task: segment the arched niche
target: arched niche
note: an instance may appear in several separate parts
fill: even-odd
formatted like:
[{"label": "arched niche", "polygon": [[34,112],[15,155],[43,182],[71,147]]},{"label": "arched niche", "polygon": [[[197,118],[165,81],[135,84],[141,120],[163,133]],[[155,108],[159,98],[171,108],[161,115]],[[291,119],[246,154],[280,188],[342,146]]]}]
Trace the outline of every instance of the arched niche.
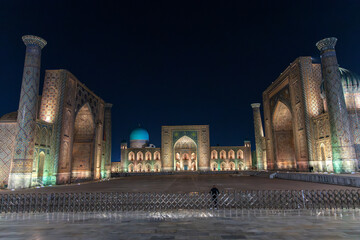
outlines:
[{"label": "arched niche", "polygon": [[178,153],[180,155],[180,159],[178,159],[176,154],[174,154],[174,162],[175,170],[178,171],[196,171],[197,169],[198,164],[197,153],[197,146],[194,140],[189,137],[185,136],[183,136],[175,142],[174,147],[174,153]]},{"label": "arched niche", "polygon": [[275,154],[276,164],[278,169],[296,169],[295,156],[294,145],[293,122],[293,117],[291,112],[288,106],[281,101],[278,101],[274,110],[273,117],[274,145],[275,143]]},{"label": "arched niche", "polygon": [[80,109],[77,114],[75,119],[74,130],[74,140],[72,158],[72,178],[77,179],[82,179],[91,178],[93,169],[94,150],[95,132],[95,123],[93,115],[90,106],[86,102]]}]

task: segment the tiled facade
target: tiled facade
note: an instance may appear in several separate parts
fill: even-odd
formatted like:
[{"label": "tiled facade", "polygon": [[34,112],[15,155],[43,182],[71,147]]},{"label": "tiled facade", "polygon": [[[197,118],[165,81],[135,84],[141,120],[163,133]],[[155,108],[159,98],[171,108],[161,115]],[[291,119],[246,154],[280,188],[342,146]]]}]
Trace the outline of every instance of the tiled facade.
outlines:
[{"label": "tiled facade", "polygon": [[[0,187],[19,188],[25,188],[38,185],[61,184],[88,179],[110,178],[111,156],[111,107],[107,108],[105,115],[105,106],[110,106],[90,90],[67,70],[46,70],[42,97],[38,97],[40,70],[40,58],[41,48],[47,43],[40,38],[33,36],[25,36],[24,41],[27,46],[20,102],[17,117],[13,113],[5,115],[0,119],[0,137],[2,144],[0,144]],[[9,174],[10,164],[12,169]]]},{"label": "tiled facade", "polygon": [[217,146],[211,148],[209,137],[209,125],[187,125],[185,126],[162,126],[162,148],[142,147],[144,148],[128,148],[126,143],[122,143],[121,148],[121,163],[112,163],[112,172],[157,172],[164,171],[205,171],[246,170],[251,169],[252,165],[251,152],[251,145],[249,141],[245,141],[244,146],[224,147]]},{"label": "tiled facade", "polygon": [[16,122],[1,122],[1,119],[0,122],[0,188],[3,188],[8,185],[8,180],[10,172],[11,163],[12,163],[14,147],[15,143],[15,134],[17,125]]},{"label": "tiled facade", "polygon": [[[326,44],[329,39],[318,45],[322,55],[322,64],[314,63],[311,57],[299,57],[286,68],[281,74],[263,93],[264,118],[265,122],[265,142],[262,146],[262,150],[266,151],[267,168],[271,170],[292,170],[307,171],[311,170],[323,172],[351,172],[357,169],[357,158],[360,154],[359,144],[360,140],[358,131],[359,127],[358,114],[360,104],[357,103],[360,93],[358,87],[360,83],[360,78],[349,71],[338,67],[334,47],[336,43]],[[321,82],[325,78],[325,84]]]},{"label": "tiled facade", "polygon": [[10,188],[24,188],[31,186],[31,178],[34,149],[35,131],[36,121],[36,116],[40,77],[41,52],[42,48],[48,43],[46,41],[36,36],[27,35],[22,37],[22,39],[26,46],[26,50],[21,89],[19,105],[17,121],[17,125],[12,165],[9,180],[9,184]]},{"label": "tiled facade", "polygon": [[266,154],[264,150],[264,146],[263,145],[265,140],[264,138],[264,134],[262,124],[260,109],[260,103],[253,103],[255,104],[251,104],[252,110],[253,108],[254,127],[255,133],[256,153],[257,168],[258,170],[262,170],[266,169]]}]

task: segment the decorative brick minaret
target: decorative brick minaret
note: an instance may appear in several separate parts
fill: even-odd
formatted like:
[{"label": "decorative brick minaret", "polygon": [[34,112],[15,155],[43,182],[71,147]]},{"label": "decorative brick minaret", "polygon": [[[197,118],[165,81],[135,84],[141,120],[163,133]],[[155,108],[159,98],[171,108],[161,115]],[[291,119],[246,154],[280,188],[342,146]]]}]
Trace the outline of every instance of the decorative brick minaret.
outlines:
[{"label": "decorative brick minaret", "polygon": [[260,111],[260,103],[255,103],[251,104],[251,106],[253,109],[254,126],[255,134],[256,153],[257,163],[257,169],[260,170],[264,170],[263,148],[262,143],[264,135]]},{"label": "decorative brick minaret", "polygon": [[36,109],[39,90],[41,56],[41,49],[48,43],[40,37],[29,35],[21,37],[26,46],[26,51],[22,82],[21,92],[18,112],[17,121],[17,132],[15,142],[14,154],[9,181],[9,188],[13,189],[18,188],[29,188],[31,185],[31,180],[34,150],[34,144],[36,121]]},{"label": "decorative brick minaret", "polygon": [[357,167],[357,161],[352,138],[348,114],[345,102],[338,64],[335,49],[337,39],[333,37],[331,38],[326,38],[316,43],[317,48],[321,51],[322,75],[323,77],[329,116],[331,136],[332,154],[334,170],[336,173],[356,171]]},{"label": "decorative brick minaret", "polygon": [[105,151],[105,164],[104,162],[105,170],[106,174],[105,175],[106,178],[110,178],[111,176],[111,142],[112,138],[111,133],[111,110],[113,105],[109,103],[106,103],[105,106],[105,112],[104,123],[106,140]]}]

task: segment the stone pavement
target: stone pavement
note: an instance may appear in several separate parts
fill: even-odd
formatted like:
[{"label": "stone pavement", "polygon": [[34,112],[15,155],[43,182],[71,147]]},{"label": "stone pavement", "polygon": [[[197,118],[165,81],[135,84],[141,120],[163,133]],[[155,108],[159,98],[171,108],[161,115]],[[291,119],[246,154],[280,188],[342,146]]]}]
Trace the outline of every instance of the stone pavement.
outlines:
[{"label": "stone pavement", "polygon": [[151,240],[168,239],[277,239],[360,239],[360,209],[354,210],[290,210],[285,211],[263,210],[240,210],[231,212],[227,210],[191,211],[156,212],[106,213],[86,213],[66,214],[62,213],[40,214],[0,214],[0,239],[7,239],[116,239],[147,239]]},{"label": "stone pavement", "polygon": [[45,192],[132,192],[156,192],[173,193],[196,192],[208,192],[215,183],[220,191],[229,190],[304,190],[357,189],[353,187],[307,182],[278,179],[271,179],[262,177],[248,176],[244,176],[233,174],[219,174],[217,175],[183,175],[161,176],[137,176],[123,177],[116,179],[112,179],[108,181],[96,182],[68,185],[46,187],[38,189],[26,189],[13,191],[9,190],[0,190],[0,193],[22,193]]}]

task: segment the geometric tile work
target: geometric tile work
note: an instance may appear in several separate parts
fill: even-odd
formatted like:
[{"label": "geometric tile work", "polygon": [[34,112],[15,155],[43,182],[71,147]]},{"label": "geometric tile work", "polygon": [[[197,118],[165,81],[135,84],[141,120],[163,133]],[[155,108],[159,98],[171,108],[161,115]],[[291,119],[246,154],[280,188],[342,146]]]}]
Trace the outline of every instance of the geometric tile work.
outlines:
[{"label": "geometric tile work", "polygon": [[15,135],[16,127],[17,127],[16,123],[0,123],[0,188],[2,188],[6,185],[8,184],[8,179],[10,171],[11,164],[13,157],[13,153],[15,142]]},{"label": "geometric tile work", "polygon": [[53,140],[52,149],[53,168],[51,172],[55,175],[58,171],[59,150],[60,148],[61,131],[62,123],[62,115],[63,103],[65,87],[66,78],[66,74],[61,71],[46,71],[45,81],[51,81],[56,82],[52,85],[56,85],[59,93],[58,96],[58,101],[56,104],[57,106],[55,110],[54,123]]},{"label": "geometric tile work", "polygon": [[360,118],[360,113],[357,111],[352,111],[349,115],[352,132],[354,145],[355,150],[357,157],[357,159],[360,159],[360,121],[359,116]]},{"label": "geometric tile work", "polygon": [[323,111],[323,101],[321,97],[321,83],[322,79],[321,70],[321,65],[319,64],[312,64],[312,75],[310,83],[309,90],[312,94],[313,98],[312,96],[311,103],[309,100],[309,107],[311,110],[312,116],[316,116],[320,115]]},{"label": "geometric tile work", "polygon": [[98,100],[96,96],[92,93],[88,91],[83,87],[82,87],[79,83],[77,87],[76,100],[76,107],[75,111],[76,113],[82,108],[85,103],[88,103],[95,120],[97,119],[98,115]]},{"label": "geometric tile work", "polygon": [[317,47],[321,51],[322,71],[324,80],[324,84],[330,123],[332,153],[335,172],[350,172],[355,170],[357,163],[353,142],[350,130],[350,125],[348,113],[346,107],[344,96],[342,83],[341,82],[335,50],[336,38],[329,38],[321,40],[317,43]]},{"label": "geometric tile work", "polygon": [[306,59],[307,61],[304,59],[303,63],[301,67],[301,68],[303,72],[305,86],[306,96],[307,113],[308,113],[310,117],[314,117],[320,115],[323,111],[322,103],[323,103],[321,96],[320,87],[322,79],[321,74],[321,65],[319,64],[313,64],[311,63],[311,59]]},{"label": "geometric tile work", "polygon": [[[323,103],[320,92],[320,87],[322,78],[321,77],[321,64],[313,64],[310,57],[302,57],[300,67],[301,68],[303,84],[304,88],[303,95],[304,93],[305,112],[301,114],[305,114],[305,122],[307,138],[307,142],[309,154],[309,160],[312,161],[314,156],[313,153],[315,150],[314,148],[315,146],[312,141],[313,139],[313,133],[310,118],[317,116],[323,112]],[[307,144],[305,139],[303,144]]]},{"label": "geometric tile work", "polygon": [[293,127],[293,123],[291,111],[290,110],[285,104],[280,101],[278,101],[278,102],[275,109],[273,113],[273,127],[274,131],[292,131]]},{"label": "geometric tile work", "polygon": [[54,75],[50,74],[48,74],[45,79],[42,97],[41,103],[40,114],[40,119],[47,122],[52,123],[54,122],[56,114],[58,102],[59,92],[59,81],[55,81],[55,73]]},{"label": "geometric tile work", "polygon": [[26,46],[26,52],[20,99],[17,122],[18,120],[18,126],[15,143],[14,160],[12,169],[12,173],[32,173],[32,165],[34,150],[35,124],[36,116],[36,108],[39,88],[39,84],[41,55],[41,49],[46,45],[46,41],[34,36],[24,36],[23,40]]},{"label": "geometric tile work", "polygon": [[262,147],[262,139],[264,135],[263,132],[262,122],[261,118],[260,109],[260,103],[253,103],[255,104],[251,104],[251,106],[253,109],[254,126],[255,134],[256,151],[257,163],[257,169],[259,170],[263,170],[264,168],[263,150]]}]

